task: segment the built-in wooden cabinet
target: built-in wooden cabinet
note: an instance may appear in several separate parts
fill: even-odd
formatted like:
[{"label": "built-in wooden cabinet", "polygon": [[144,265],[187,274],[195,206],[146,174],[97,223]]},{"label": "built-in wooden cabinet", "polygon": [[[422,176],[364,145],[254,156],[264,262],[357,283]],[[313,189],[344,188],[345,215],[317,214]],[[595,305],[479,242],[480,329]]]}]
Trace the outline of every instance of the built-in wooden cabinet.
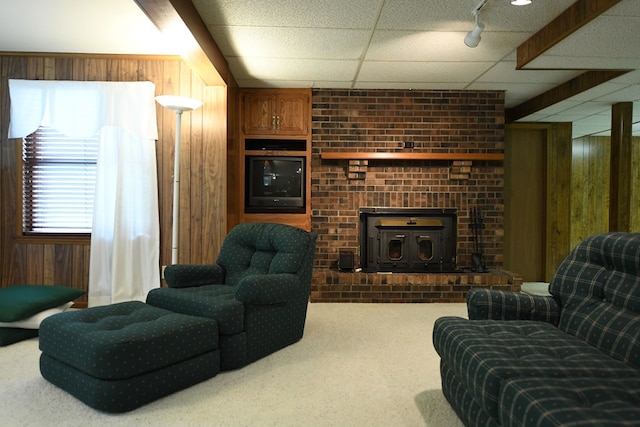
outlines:
[{"label": "built-in wooden cabinet", "polygon": [[[237,180],[239,192],[231,209],[240,222],[274,222],[288,224],[307,230],[311,230],[311,89],[242,89],[240,93],[239,113],[240,117],[240,135],[237,167],[235,171],[231,171],[232,179]],[[295,159],[303,164],[302,195],[302,205],[289,208],[280,206],[252,206],[250,200],[252,192],[250,182],[252,162],[257,158],[265,164],[265,169],[269,160],[284,159]],[[253,186],[260,185],[260,180],[254,176]]]},{"label": "built-in wooden cabinet", "polygon": [[310,99],[311,93],[307,90],[255,90],[242,93],[242,101],[243,109],[242,113],[243,131],[245,135],[263,136],[270,135],[288,135],[303,136],[309,133]]}]

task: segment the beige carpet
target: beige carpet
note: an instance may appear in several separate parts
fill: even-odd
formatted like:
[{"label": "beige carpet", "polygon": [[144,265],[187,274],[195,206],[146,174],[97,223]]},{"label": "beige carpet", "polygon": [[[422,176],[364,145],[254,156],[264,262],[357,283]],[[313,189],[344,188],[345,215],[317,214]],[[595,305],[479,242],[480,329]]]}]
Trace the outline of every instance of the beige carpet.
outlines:
[{"label": "beige carpet", "polygon": [[49,383],[40,376],[38,365],[39,352],[37,338],[0,348],[0,406],[2,426],[334,426],[417,426],[454,427],[462,425],[440,391],[439,359],[432,345],[431,335],[433,323],[438,317],[452,315],[466,317],[465,304],[328,304],[314,303],[309,306],[305,335],[300,342],[239,370],[221,373],[212,379],[127,413],[114,415],[95,411]]}]

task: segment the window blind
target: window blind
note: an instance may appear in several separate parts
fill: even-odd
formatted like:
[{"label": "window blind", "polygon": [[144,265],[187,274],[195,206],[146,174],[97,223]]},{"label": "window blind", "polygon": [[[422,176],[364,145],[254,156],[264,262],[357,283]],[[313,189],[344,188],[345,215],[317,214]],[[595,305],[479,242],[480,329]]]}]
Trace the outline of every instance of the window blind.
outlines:
[{"label": "window blind", "polygon": [[68,137],[54,129],[41,126],[33,133],[23,139],[23,204],[23,234],[44,233],[90,233],[92,228],[93,207],[96,178],[98,147],[98,137],[81,139]]}]

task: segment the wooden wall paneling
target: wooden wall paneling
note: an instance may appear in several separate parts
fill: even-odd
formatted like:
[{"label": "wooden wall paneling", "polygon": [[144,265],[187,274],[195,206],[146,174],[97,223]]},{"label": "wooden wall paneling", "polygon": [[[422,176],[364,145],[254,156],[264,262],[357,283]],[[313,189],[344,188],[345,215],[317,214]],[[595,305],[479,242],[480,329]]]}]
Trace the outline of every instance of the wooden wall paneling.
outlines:
[{"label": "wooden wall paneling", "polygon": [[55,283],[56,250],[56,244],[43,244],[43,250],[44,254],[43,261],[43,283],[47,284],[51,284]]},{"label": "wooden wall paneling", "polygon": [[[192,230],[190,226],[192,218],[191,207],[191,175],[192,145],[197,145],[197,142],[193,141],[194,130],[193,128],[197,122],[196,117],[202,113],[197,111],[184,112],[182,115],[181,132],[180,163],[180,193],[179,198],[180,202],[179,211],[179,251],[178,255],[179,263],[185,263],[192,258],[190,251],[189,253]],[[188,97],[192,97],[191,90],[191,76],[186,65],[180,64],[179,74],[176,79],[178,90],[175,94]]]},{"label": "wooden wall paneling", "polygon": [[585,225],[582,220],[585,218],[585,207],[583,202],[588,195],[589,188],[588,184],[585,180],[587,167],[586,168],[585,156],[588,156],[589,142],[589,137],[584,137],[573,141],[572,146],[572,173],[571,194],[572,200],[570,213],[571,235],[571,239],[579,238],[587,233]]},{"label": "wooden wall paneling", "polygon": [[583,137],[573,141],[572,148],[572,180],[571,203],[571,233],[570,244],[572,248],[585,238],[593,234],[607,231],[609,219],[608,209],[609,203],[609,137]]},{"label": "wooden wall paneling", "polygon": [[[68,286],[80,289],[88,290],[89,280],[89,275],[90,251],[88,249],[91,245],[75,245],[71,246],[68,246],[71,251],[72,266]],[[86,294],[76,302],[76,306],[86,306],[88,301],[88,297]]]},{"label": "wooden wall paneling", "polygon": [[73,267],[74,261],[73,254],[73,246],[64,244],[56,244],[54,248],[55,253],[54,276],[54,284],[68,286],[73,286],[74,281],[73,274],[74,270]]},{"label": "wooden wall paneling", "polygon": [[62,79],[64,78],[69,79],[73,73],[74,59],[71,57],[55,57],[53,58],[46,58],[46,60],[54,63],[54,75],[50,77],[48,76],[45,78],[50,79]]},{"label": "wooden wall paneling", "polygon": [[26,62],[27,67],[26,74],[24,78],[33,79],[43,79],[45,75],[44,58],[40,57],[29,57]]},{"label": "wooden wall paneling", "polygon": [[205,122],[203,138],[203,156],[202,205],[204,217],[202,221],[202,263],[213,263],[216,259],[227,230],[226,215],[218,216],[207,215],[207,212],[227,212],[227,206],[226,201],[227,197],[226,188],[227,177],[226,116],[220,112],[227,110],[227,92],[225,88],[219,87],[207,87],[204,92],[207,104],[203,118]]},{"label": "wooden wall paneling", "polygon": [[[157,116],[159,127],[159,139],[157,145],[157,158],[159,174],[159,202],[161,237],[161,265],[170,264],[171,260],[172,212],[174,152],[175,124],[175,113],[157,104]],[[175,79],[179,75],[180,63],[172,61],[164,61],[161,80],[155,82],[157,95],[179,94],[179,88],[174,86]]]},{"label": "wooden wall paneling", "polygon": [[[171,257],[171,240],[166,236],[171,236],[171,203],[173,158],[171,152],[173,144],[173,134],[169,135],[165,128],[175,123],[175,114],[156,103],[156,114],[158,125],[158,140],[156,144],[156,156],[158,183],[158,196],[160,235],[160,255],[159,266],[169,264]],[[155,83],[156,96],[164,94],[164,75],[177,67],[176,61],[165,60],[153,61],[136,61],[136,70],[127,71],[127,77],[136,78],[142,81],[150,81]],[[129,77],[128,73],[133,73]],[[129,61],[121,60],[127,63]]]},{"label": "wooden wall paneling", "polygon": [[562,261],[571,250],[570,241],[571,232],[570,225],[571,176],[572,146],[571,123],[555,123],[550,125],[547,140],[547,198],[546,203],[547,209],[545,265],[545,281],[549,281]]},{"label": "wooden wall paneling", "polygon": [[199,79],[192,75],[188,67],[185,63],[181,68],[181,83],[184,87],[184,91],[189,97],[200,100],[204,104],[199,108],[188,113],[187,121],[191,123],[189,136],[190,146],[187,154],[188,160],[188,177],[187,199],[189,216],[188,220],[181,225],[187,229],[188,240],[184,242],[186,260],[202,259],[202,233],[204,218],[203,196],[204,192],[203,186],[204,182],[203,167],[207,159],[203,158],[204,154],[203,125],[203,118],[207,110],[205,104],[208,100],[204,99],[202,83]]},{"label": "wooden wall paneling", "polygon": [[8,72],[9,61],[5,58],[0,57],[0,273],[0,286],[4,286],[5,278],[6,259],[8,258],[8,230],[11,226],[7,209],[4,206],[5,200],[8,200],[12,193],[8,191],[8,183],[6,182],[10,168],[7,160],[10,155],[10,141],[6,138],[9,122],[9,102],[7,76]]},{"label": "wooden wall paneling", "polygon": [[25,284],[35,284],[44,283],[44,272],[45,268],[44,251],[44,245],[38,244],[40,245],[24,245],[25,252],[29,263],[36,268],[25,268]]},{"label": "wooden wall paneling", "polygon": [[26,245],[15,245],[11,248],[11,252],[9,255],[9,262],[6,266],[6,268],[1,274],[6,277],[7,284],[28,284],[27,272],[30,268],[34,268],[28,263],[28,257]]},{"label": "wooden wall paneling", "polygon": [[640,137],[633,137],[631,145],[631,200],[630,198],[631,213],[630,230],[633,232],[640,232]]},{"label": "wooden wall paneling", "polygon": [[[188,232],[181,233],[188,243],[181,251],[197,250],[198,259],[188,256],[186,261],[201,262],[204,249],[198,243],[215,236],[215,241],[220,241],[226,233],[224,217],[225,197],[226,157],[226,127],[212,123],[211,116],[226,118],[226,100],[224,88],[208,88],[178,57],[147,58],[139,57],[91,57],[83,55],[36,55],[14,56],[0,55],[1,84],[0,89],[0,166],[0,264],[3,273],[0,277],[0,286],[23,283],[28,279],[40,281],[46,284],[67,284],[85,289],[88,285],[90,250],[89,244],[46,243],[21,238],[18,243],[14,237],[19,225],[16,219],[17,205],[16,179],[19,172],[19,142],[10,143],[6,136],[9,122],[9,101],[7,86],[7,78],[78,80],[125,81],[147,80],[156,83],[156,94],[177,94],[202,98],[209,106],[194,113],[192,118],[183,122],[184,139],[190,144],[186,178],[192,188],[186,194],[185,204],[195,209],[181,219]],[[161,264],[169,264],[171,256],[171,227],[173,178],[173,150],[175,133],[175,113],[157,105],[159,139],[156,145],[161,246]],[[193,114],[187,113],[183,119]]]},{"label": "wooden wall paneling", "polygon": [[227,194],[226,207],[226,211],[227,231],[239,223],[240,211],[239,213],[238,194],[242,194],[239,183],[241,182],[236,176],[236,171],[241,170],[240,160],[239,135],[239,128],[240,118],[238,114],[239,108],[239,89],[229,86],[227,89],[226,97],[228,108],[228,114],[226,118],[220,117],[224,122],[226,128],[227,138],[227,145],[226,149],[227,159],[227,175],[226,179],[227,185],[226,190]]},{"label": "wooden wall paneling", "polygon": [[588,205],[588,210],[591,214],[588,222],[590,226],[589,235],[608,231],[610,195],[609,192],[610,167],[610,145],[611,141],[609,137],[594,137],[590,139],[589,154],[590,152],[589,161],[591,172],[587,178],[590,190],[587,199]]},{"label": "wooden wall paneling", "polygon": [[545,223],[545,158],[547,131],[545,127],[530,125],[507,125],[505,139],[504,201],[505,205],[504,224],[504,265],[506,269],[521,275],[524,281],[544,281]]}]

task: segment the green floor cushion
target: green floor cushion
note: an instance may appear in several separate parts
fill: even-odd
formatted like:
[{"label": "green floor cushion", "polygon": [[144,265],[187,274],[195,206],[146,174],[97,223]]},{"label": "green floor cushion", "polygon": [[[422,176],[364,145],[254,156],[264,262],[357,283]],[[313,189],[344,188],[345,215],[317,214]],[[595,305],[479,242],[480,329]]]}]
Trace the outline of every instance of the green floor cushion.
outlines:
[{"label": "green floor cushion", "polygon": [[79,297],[85,294],[85,291],[65,286],[37,285],[16,285],[0,289],[0,322],[12,322],[22,320],[28,318],[46,310],[58,307]]},{"label": "green floor cushion", "polygon": [[73,302],[69,302],[54,308],[44,310],[31,316],[21,320],[17,320],[12,322],[0,322],[0,327],[4,328],[37,329],[39,329],[41,322],[48,317],[57,314],[61,313],[65,311],[73,305]]},{"label": "green floor cushion", "polygon": [[85,291],[64,286],[42,285],[16,285],[0,289],[0,347],[38,336],[38,329],[42,321],[49,316],[63,312],[71,306],[73,300],[85,294]]},{"label": "green floor cushion", "polygon": [[21,341],[32,338],[37,337],[39,332],[38,329],[5,328],[0,328],[0,346],[5,346]]}]

